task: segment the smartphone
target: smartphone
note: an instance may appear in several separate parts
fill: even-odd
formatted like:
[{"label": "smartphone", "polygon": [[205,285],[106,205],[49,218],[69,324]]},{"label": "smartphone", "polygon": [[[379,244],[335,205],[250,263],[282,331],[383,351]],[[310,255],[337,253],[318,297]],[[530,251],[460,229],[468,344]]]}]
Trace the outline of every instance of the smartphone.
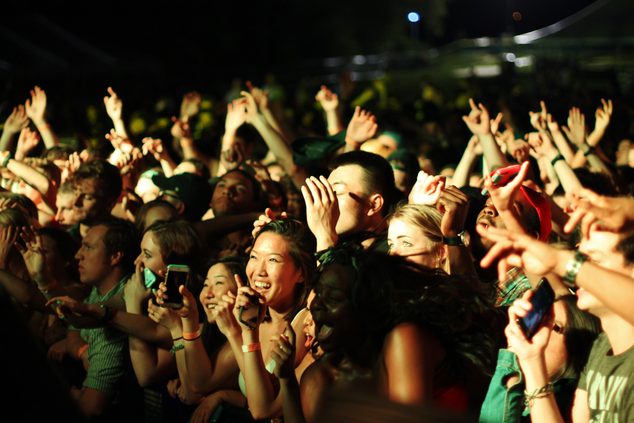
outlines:
[{"label": "smartphone", "polygon": [[[511,165],[503,168],[499,168],[494,171],[490,173],[492,184],[497,187],[505,186],[506,184],[518,174],[521,168],[520,163],[515,165]],[[485,189],[482,190],[482,195],[485,195],[489,192]]]},{"label": "smartphone", "polygon": [[260,306],[259,299],[257,296],[245,294],[249,298],[250,304],[248,307],[242,306],[239,308],[239,312],[238,319],[241,323],[252,329],[256,327],[258,321],[260,310]]},{"label": "smartphone", "polygon": [[165,284],[167,289],[165,292],[167,298],[164,302],[164,306],[172,308],[179,308],[183,306],[183,299],[182,295],[179,291],[180,286],[183,285],[187,286],[191,269],[185,265],[168,264],[165,280]]},{"label": "smartphone", "polygon": [[542,324],[550,312],[555,298],[554,292],[547,279],[542,278],[534,290],[530,301],[532,305],[531,311],[525,316],[516,320],[528,340],[530,340]]},{"label": "smartphone", "polygon": [[157,275],[148,268],[144,268],[143,272],[144,284],[147,289],[156,289],[158,286]]}]

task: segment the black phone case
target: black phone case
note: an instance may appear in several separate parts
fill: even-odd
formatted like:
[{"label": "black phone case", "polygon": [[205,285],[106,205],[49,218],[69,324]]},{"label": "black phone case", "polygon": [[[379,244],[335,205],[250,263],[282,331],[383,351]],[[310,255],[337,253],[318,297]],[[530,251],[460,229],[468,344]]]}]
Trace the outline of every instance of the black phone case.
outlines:
[{"label": "black phone case", "polygon": [[546,279],[542,279],[534,291],[531,301],[533,308],[525,317],[517,319],[517,322],[524,333],[527,339],[531,339],[539,328],[550,311],[551,308],[554,301],[554,291]]}]

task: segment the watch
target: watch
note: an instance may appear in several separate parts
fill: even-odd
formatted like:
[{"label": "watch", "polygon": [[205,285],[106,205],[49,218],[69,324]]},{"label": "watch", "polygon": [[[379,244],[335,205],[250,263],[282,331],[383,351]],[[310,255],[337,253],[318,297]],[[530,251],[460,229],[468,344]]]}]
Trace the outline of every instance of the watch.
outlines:
[{"label": "watch", "polygon": [[443,244],[450,246],[464,246],[468,247],[469,245],[470,237],[469,233],[465,230],[463,230],[455,236],[451,236],[447,237],[443,236]]}]

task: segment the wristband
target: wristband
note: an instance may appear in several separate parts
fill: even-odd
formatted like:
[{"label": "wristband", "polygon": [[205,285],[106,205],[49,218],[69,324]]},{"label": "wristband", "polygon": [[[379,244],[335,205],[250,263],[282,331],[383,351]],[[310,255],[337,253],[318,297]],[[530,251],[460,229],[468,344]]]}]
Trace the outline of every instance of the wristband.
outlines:
[{"label": "wristband", "polygon": [[551,161],[551,165],[554,167],[556,162],[561,161],[559,160],[564,160],[564,157],[560,154],[562,153],[558,153]]},{"label": "wristband", "polygon": [[261,344],[258,342],[259,343],[245,344],[242,345],[242,349],[243,353],[252,352],[258,351],[261,350]]},{"label": "wristband", "polygon": [[585,157],[589,156],[589,155],[594,153],[594,148],[592,146],[588,145],[585,146],[589,147],[583,152],[583,154]]},{"label": "wristband", "polygon": [[179,344],[175,344],[171,347],[170,352],[173,355],[175,355],[177,351],[183,350],[185,347],[184,343],[177,343]]},{"label": "wristband", "polygon": [[182,334],[182,338],[186,341],[193,341],[199,338],[200,338],[202,330],[199,328],[197,331],[193,332],[183,332]]},{"label": "wristband", "polygon": [[11,153],[9,153],[5,159],[2,162],[1,166],[5,168],[7,167],[9,161],[13,159],[13,154]]},{"label": "wristband", "polygon": [[78,349],[76,353],[78,359],[81,359],[82,355],[88,350],[89,346],[89,344],[85,344],[78,348]]},{"label": "wristband", "polygon": [[570,288],[574,288],[575,284],[578,272],[579,272],[582,265],[588,258],[588,257],[579,251],[575,251],[574,256],[567,264],[565,269],[565,273],[562,278],[563,282]]}]

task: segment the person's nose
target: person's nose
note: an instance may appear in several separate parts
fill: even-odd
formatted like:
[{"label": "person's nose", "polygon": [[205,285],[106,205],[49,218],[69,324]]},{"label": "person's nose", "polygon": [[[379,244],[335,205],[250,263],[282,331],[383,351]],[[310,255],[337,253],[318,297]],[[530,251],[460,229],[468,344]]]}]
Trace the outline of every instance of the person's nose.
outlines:
[{"label": "person's nose", "polygon": [[483,210],[483,214],[487,216],[493,217],[497,216],[497,211],[493,205],[489,204],[486,204]]}]

